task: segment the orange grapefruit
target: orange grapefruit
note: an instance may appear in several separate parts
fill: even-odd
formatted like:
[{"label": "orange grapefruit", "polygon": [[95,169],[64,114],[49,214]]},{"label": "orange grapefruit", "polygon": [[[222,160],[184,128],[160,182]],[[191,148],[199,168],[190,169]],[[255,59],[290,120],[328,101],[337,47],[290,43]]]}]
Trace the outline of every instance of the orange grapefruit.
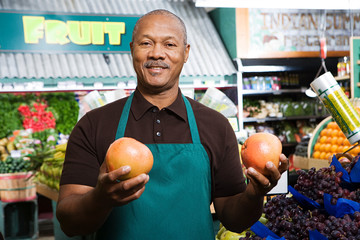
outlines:
[{"label": "orange grapefruit", "polygon": [[275,167],[279,167],[279,158],[282,151],[282,146],[281,142],[278,137],[274,135],[269,133],[265,133],[261,132],[262,133],[256,133],[247,138],[242,146],[241,153],[241,157],[242,161],[246,168],[252,167],[259,172],[264,175],[269,175],[269,173],[265,166],[266,162],[270,161],[274,163]]},{"label": "orange grapefruit", "polygon": [[153,164],[153,156],[149,148],[144,144],[132,138],[127,137],[123,137],[116,140],[109,146],[105,159],[107,166],[108,170],[112,171],[124,166],[131,166],[131,171],[127,174],[118,179],[120,180],[124,180],[135,177],[143,173],[149,173],[152,168]]}]

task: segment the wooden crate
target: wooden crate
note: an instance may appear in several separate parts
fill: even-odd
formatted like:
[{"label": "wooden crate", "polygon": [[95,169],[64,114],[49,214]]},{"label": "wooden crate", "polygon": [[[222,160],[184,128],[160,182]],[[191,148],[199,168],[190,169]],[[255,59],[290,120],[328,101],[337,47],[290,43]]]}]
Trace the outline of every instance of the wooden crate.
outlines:
[{"label": "wooden crate", "polygon": [[300,156],[294,155],[294,166],[297,168],[305,169],[306,170],[311,168],[314,167],[317,169],[319,169],[325,167],[329,167],[330,165],[330,164],[329,160],[318,159],[312,158],[308,158]]},{"label": "wooden crate", "polygon": [[32,200],[36,198],[36,187],[33,181],[33,177],[32,172],[22,172],[20,173],[12,173],[0,174],[0,200],[3,202],[8,202],[27,201]]}]

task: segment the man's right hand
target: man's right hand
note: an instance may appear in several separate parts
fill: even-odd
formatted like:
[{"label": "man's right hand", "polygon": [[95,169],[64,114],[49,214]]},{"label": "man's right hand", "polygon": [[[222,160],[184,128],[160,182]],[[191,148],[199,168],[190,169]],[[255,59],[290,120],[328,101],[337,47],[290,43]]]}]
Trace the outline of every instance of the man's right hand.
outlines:
[{"label": "man's right hand", "polygon": [[101,166],[97,184],[95,188],[95,194],[102,202],[106,202],[112,206],[119,206],[124,205],[130,202],[139,198],[142,194],[144,192],[146,183],[149,181],[149,175],[145,174],[141,174],[133,178],[128,179],[123,181],[118,180],[121,176],[125,175],[131,171],[130,166],[124,166],[120,168],[110,172],[107,171],[105,161]]},{"label": "man's right hand", "polygon": [[118,181],[119,177],[126,174],[130,171],[130,168],[124,167],[118,169],[111,172],[107,172],[105,163],[101,165],[96,188],[88,186],[76,184],[68,184],[60,186],[59,194],[56,211],[57,217],[61,225],[61,229],[69,236],[86,235],[96,231],[105,221],[113,207],[124,205],[139,198],[145,190],[145,185],[149,180],[149,176],[145,174],[123,181]]}]

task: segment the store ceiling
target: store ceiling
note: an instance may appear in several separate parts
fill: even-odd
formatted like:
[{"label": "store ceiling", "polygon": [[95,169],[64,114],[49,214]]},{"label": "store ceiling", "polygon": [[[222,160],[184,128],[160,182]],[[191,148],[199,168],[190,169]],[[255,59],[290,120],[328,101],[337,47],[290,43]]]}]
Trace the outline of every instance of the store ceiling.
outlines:
[{"label": "store ceiling", "polygon": [[[130,14],[141,15],[151,10],[161,8],[170,10],[181,17],[184,21],[187,27],[188,35],[188,41],[191,46],[190,57],[183,70],[182,75],[186,77],[199,76],[220,76],[233,75],[236,70],[217,32],[204,8],[196,8],[193,1],[161,0],[99,0],[95,1],[79,0],[59,0],[55,1],[51,0],[0,0],[0,11],[10,10],[79,13],[110,14]],[[132,62],[130,54],[107,54],[105,58],[103,54],[74,54],[66,53],[62,54],[38,53],[0,53],[0,79],[11,78],[39,79],[44,78],[100,78],[135,77],[135,73],[132,67]]]}]

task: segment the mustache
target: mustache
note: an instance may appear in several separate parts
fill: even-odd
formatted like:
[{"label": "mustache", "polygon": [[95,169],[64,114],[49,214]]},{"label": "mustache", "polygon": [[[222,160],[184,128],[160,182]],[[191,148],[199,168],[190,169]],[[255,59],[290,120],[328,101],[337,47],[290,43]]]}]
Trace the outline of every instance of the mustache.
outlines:
[{"label": "mustache", "polygon": [[155,67],[170,68],[170,65],[160,60],[155,60],[157,61],[151,60],[148,61],[144,63],[144,67],[148,68],[149,67]]}]

